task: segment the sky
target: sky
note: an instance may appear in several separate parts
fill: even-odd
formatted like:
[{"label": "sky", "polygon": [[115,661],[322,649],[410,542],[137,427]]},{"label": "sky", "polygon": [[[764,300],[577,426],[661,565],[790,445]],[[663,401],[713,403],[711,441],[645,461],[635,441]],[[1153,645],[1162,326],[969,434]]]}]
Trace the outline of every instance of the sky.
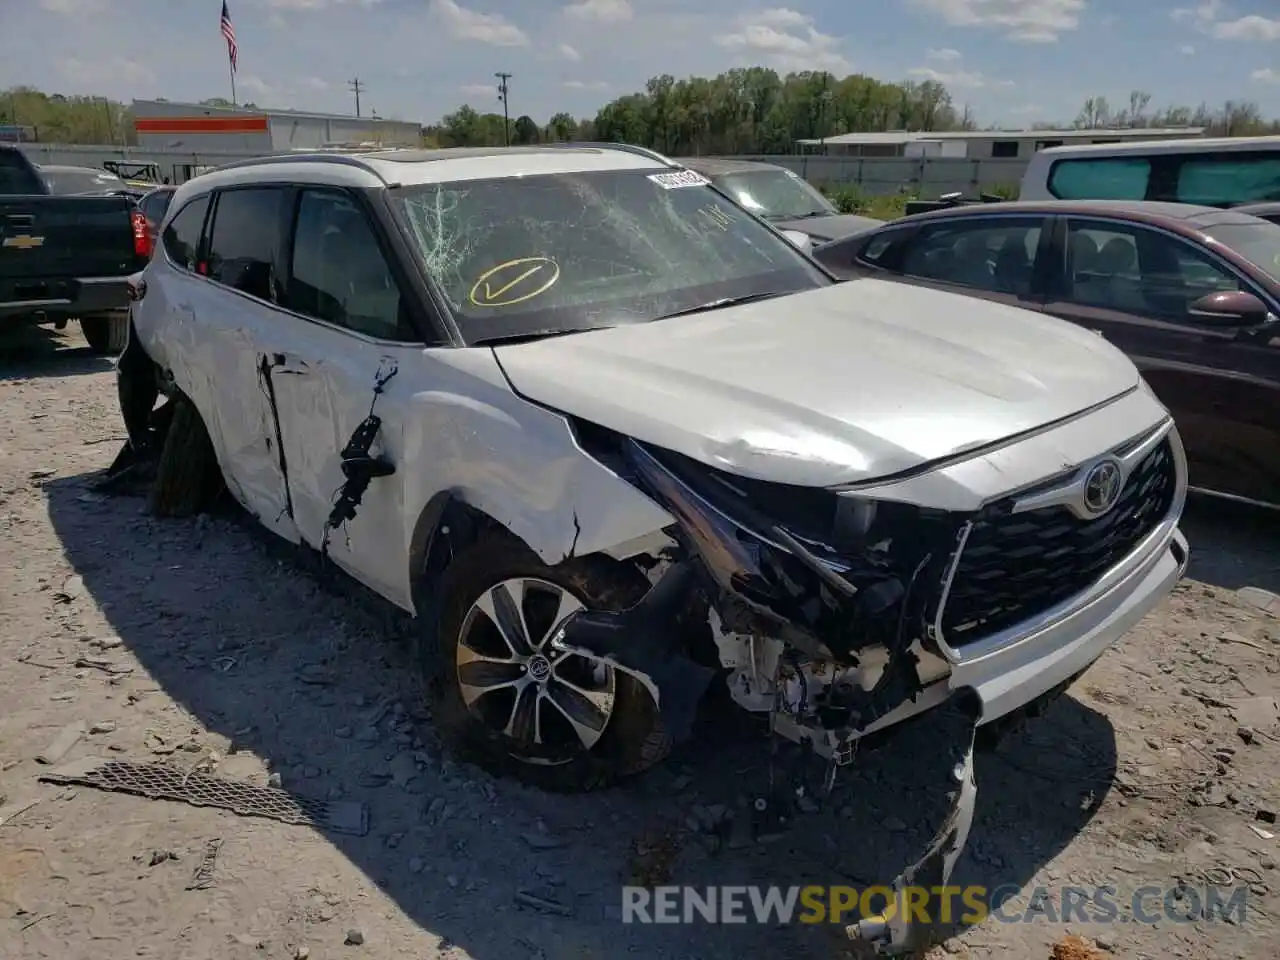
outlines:
[{"label": "sky", "polygon": [[[1280,115],[1280,2],[1274,0],[771,0],[629,0],[227,0],[239,43],[238,97],[265,106],[352,114],[351,78],[360,78],[364,113],[430,123],[465,102],[482,111],[499,109],[495,72],[509,72],[511,116],[527,113],[542,123],[557,110],[590,117],[609,99],[637,90],[654,74],[709,75],[743,65],[865,73],[883,80],[936,79],[948,85],[958,106],[970,105],[980,123],[1020,127],[1035,121],[1073,120],[1085,98],[1102,94],[1118,106],[1135,87],[1152,93],[1152,106],[1251,99],[1269,116]],[[53,92],[192,101],[230,94],[227,51],[218,27],[222,0],[0,0],[0,32],[5,38],[0,87],[27,85]]]}]

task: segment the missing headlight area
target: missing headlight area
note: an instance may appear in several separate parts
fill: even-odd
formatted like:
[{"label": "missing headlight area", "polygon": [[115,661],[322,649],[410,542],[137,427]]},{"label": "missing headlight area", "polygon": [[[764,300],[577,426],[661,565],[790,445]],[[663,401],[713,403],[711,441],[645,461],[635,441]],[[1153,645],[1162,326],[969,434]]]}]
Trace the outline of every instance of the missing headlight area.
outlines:
[{"label": "missing headlight area", "polygon": [[[931,686],[947,677],[947,665],[928,641],[928,626],[962,526],[960,518],[907,505],[859,500],[822,489],[785,487],[723,474],[677,455],[626,439],[607,447],[607,438],[584,427],[579,435],[593,453],[664,506],[677,521],[671,536],[677,545],[654,569],[669,617],[699,596],[705,603],[717,662],[737,703],[748,710],[774,714],[774,729],[793,740],[810,743],[820,755],[839,760],[854,739],[894,714],[907,714]],[[631,627],[653,611],[646,603],[618,614],[580,616],[566,623],[564,642],[635,661],[637,647],[660,657],[668,631],[652,630],[638,636]],[[668,586],[679,582],[679,595]]]}]

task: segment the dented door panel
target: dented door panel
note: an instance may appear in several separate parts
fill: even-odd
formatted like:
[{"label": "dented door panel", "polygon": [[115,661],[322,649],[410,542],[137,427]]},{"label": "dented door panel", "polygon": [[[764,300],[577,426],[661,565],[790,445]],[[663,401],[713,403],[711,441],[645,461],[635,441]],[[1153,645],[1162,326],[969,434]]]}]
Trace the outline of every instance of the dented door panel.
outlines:
[{"label": "dented door panel", "polygon": [[280,466],[278,443],[270,400],[258,364],[258,343],[271,319],[271,311],[251,298],[242,296],[197,275],[157,269],[149,274],[148,301],[151,309],[134,312],[135,329],[145,350],[160,367],[172,375],[174,384],[194,402],[210,435],[224,479],[232,495],[267,528],[295,543],[298,535],[287,510],[287,492]]},{"label": "dented door panel", "polygon": [[[565,418],[513,395],[489,349],[427,348],[378,342],[283,313],[264,352],[270,359],[294,515],[303,539],[368,586],[407,610],[413,610],[412,576],[417,522],[436,495],[447,493],[484,512],[508,528],[547,562],[555,563],[570,555],[607,552],[622,556],[635,545],[650,541],[672,522],[671,516],[630,485],[582,453]],[[372,480],[352,520],[325,535],[325,525],[344,481],[339,454],[371,409],[382,422],[371,452],[394,466],[394,474]],[[374,383],[395,368],[374,404]]]}]

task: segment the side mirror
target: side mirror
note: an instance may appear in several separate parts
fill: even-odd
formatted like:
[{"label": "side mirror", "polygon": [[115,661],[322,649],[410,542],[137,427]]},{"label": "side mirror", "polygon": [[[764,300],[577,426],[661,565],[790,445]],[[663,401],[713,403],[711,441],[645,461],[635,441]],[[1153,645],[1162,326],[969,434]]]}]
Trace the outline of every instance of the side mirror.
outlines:
[{"label": "side mirror", "polygon": [[1189,317],[1206,325],[1226,327],[1249,327],[1261,325],[1268,321],[1269,315],[1266,305],[1255,295],[1244,291],[1222,291],[1205,295],[1192,303],[1188,310]]},{"label": "side mirror", "polygon": [[804,232],[792,230],[782,230],[783,236],[795,246],[803,252],[810,253],[812,245],[812,240],[810,236]]}]

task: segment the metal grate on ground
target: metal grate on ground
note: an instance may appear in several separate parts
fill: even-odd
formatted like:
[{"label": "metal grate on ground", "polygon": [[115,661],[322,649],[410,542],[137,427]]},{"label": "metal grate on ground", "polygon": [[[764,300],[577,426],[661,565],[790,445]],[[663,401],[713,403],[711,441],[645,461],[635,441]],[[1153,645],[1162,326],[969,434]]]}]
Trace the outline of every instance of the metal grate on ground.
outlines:
[{"label": "metal grate on ground", "polygon": [[320,830],[363,836],[368,832],[368,810],[364,804],[353,801],[326,801],[296,796],[283,790],[181,769],[165,763],[147,763],[87,758],[60,766],[42,774],[39,779],[47,782],[80,785],[104,790],[225,810],[241,815],[271,819],[285,823],[310,826]]}]

